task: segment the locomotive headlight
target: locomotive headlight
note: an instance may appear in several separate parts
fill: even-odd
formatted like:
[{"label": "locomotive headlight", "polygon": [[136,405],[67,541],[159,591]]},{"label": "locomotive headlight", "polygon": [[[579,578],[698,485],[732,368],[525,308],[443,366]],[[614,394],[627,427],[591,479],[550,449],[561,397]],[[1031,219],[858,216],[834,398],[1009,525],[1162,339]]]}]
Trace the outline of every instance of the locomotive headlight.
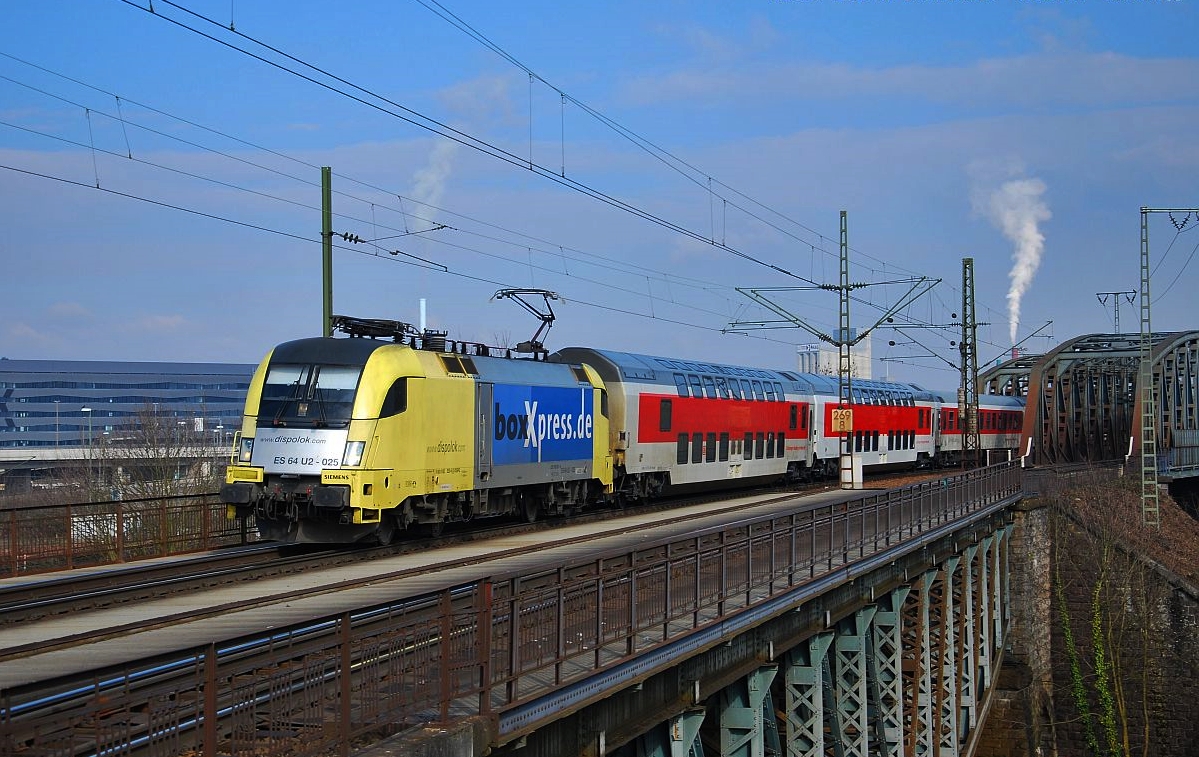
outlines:
[{"label": "locomotive headlight", "polygon": [[238,459],[239,463],[250,463],[251,461],[254,439],[252,438],[242,438],[238,455]]},{"label": "locomotive headlight", "polygon": [[346,443],[342,463],[342,467],[355,467],[361,464],[365,446],[365,441],[350,441]]}]

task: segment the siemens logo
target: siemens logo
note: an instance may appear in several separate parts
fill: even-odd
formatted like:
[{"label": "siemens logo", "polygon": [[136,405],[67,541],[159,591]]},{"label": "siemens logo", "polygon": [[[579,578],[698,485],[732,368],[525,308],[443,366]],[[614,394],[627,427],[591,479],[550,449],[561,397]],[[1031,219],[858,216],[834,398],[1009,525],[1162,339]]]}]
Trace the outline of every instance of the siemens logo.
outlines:
[{"label": "siemens logo", "polygon": [[545,440],[553,440],[592,439],[593,417],[589,414],[557,413],[538,413],[538,401],[524,401],[524,413],[505,414],[502,410],[500,403],[495,404],[495,422],[494,431],[496,440],[523,440],[523,447],[540,447]]}]

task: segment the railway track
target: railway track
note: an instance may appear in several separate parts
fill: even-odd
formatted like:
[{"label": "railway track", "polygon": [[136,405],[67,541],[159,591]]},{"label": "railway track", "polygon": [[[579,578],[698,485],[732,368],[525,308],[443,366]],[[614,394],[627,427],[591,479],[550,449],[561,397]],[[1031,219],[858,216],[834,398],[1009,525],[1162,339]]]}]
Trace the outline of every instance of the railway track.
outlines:
[{"label": "railway track", "polygon": [[[178,596],[200,596],[205,592],[233,585],[303,575],[314,576],[343,567],[419,552],[432,552],[477,541],[549,532],[562,525],[598,525],[623,516],[673,512],[687,506],[710,504],[715,507],[689,517],[734,511],[746,505],[720,506],[720,502],[747,497],[745,490],[667,499],[634,507],[599,510],[566,519],[549,519],[530,524],[502,521],[485,528],[471,527],[449,532],[437,538],[405,541],[383,547],[310,550],[302,547],[262,543],[197,555],[129,564],[123,567],[78,571],[68,576],[41,576],[33,580],[0,586],[0,630],[34,622],[51,622],[57,617],[115,609],[137,602],[152,602]],[[311,587],[258,596],[252,600],[206,608],[193,605],[186,613],[161,616],[132,624],[124,623],[54,643],[44,639],[35,645],[37,650],[62,647],[120,633],[125,635],[175,622],[351,588],[356,584],[314,579]],[[751,495],[792,497],[835,488],[829,483],[818,483],[798,487],[754,489]],[[881,476],[872,480],[871,486],[884,486],[889,481],[908,483],[936,475]],[[36,649],[25,644],[0,648],[0,660],[23,656]],[[383,573],[366,580],[383,581],[416,574],[406,571],[396,574]],[[433,572],[445,566],[431,561],[426,572]],[[583,541],[609,533],[601,527]],[[565,543],[546,536],[545,545]],[[492,558],[513,553],[508,550],[492,554]]]},{"label": "railway track", "polygon": [[[172,596],[191,595],[231,585],[317,572],[420,551],[430,551],[476,541],[548,531],[566,524],[600,524],[614,518],[656,512],[665,512],[696,504],[714,504],[747,494],[735,491],[666,499],[618,510],[608,509],[589,512],[569,518],[556,518],[534,523],[499,522],[484,529],[465,524],[434,539],[403,541],[386,547],[318,548],[282,546],[269,542],[165,560],[152,560],[101,569],[73,571],[70,575],[37,577],[0,586],[0,629],[75,613],[93,612],[138,602],[162,600]],[[833,489],[831,483],[823,482],[799,487],[776,487],[753,489],[758,494],[796,495]],[[869,486],[902,485],[941,474],[907,475],[874,476]],[[0,659],[10,659],[18,650],[0,648]],[[728,511],[718,506],[713,512]],[[137,632],[137,626],[125,632]]]},{"label": "railway track", "polygon": [[[313,555],[278,557],[278,546],[261,548],[241,555],[250,564],[237,566],[238,555],[177,561],[178,566],[153,566],[116,571],[115,583],[105,586],[99,577],[86,577],[81,585],[93,588],[73,593],[74,580],[57,583],[45,596],[27,601],[16,599],[0,608],[0,662],[122,636],[273,605],[292,604],[321,595],[436,573],[552,547],[581,544],[613,535],[658,527],[664,521],[681,523],[717,515],[731,515],[739,510],[782,499],[794,499],[795,490],[748,495],[738,493],[735,504],[721,505],[710,495],[686,500],[692,510],[680,514],[680,502],[598,512],[566,520],[566,526],[595,526],[574,537],[555,537],[555,526],[564,522],[547,521],[531,524],[504,524],[402,545],[342,551],[323,550]],[[54,637],[53,633],[36,633],[36,626],[53,624],[55,617],[70,613],[75,623],[83,611],[95,618],[85,632]],[[418,553],[428,553],[428,560],[397,570],[384,569],[342,577],[355,565]],[[253,595],[223,602],[214,591],[222,586],[254,582]],[[603,529],[602,523],[631,515],[646,515],[658,511],[670,516],[635,526],[619,525]],[[494,544],[462,558],[462,548],[485,541]],[[171,609],[155,613],[152,602],[170,599]],[[119,611],[135,600],[142,602],[143,611]],[[694,510],[696,504],[714,505]]]},{"label": "railway track", "polygon": [[[760,599],[775,588],[846,568],[850,560],[942,523],[956,485],[944,484],[907,493],[882,493],[848,503],[836,491],[797,502],[797,491],[745,494],[726,502],[640,509],[637,517],[602,525],[630,511],[601,513],[592,520],[573,519],[559,529],[554,522],[448,536],[437,542],[406,545],[410,554],[374,565],[343,566],[172,599],[160,610],[147,603],[119,610],[125,623],[110,618],[115,608],[81,615],[78,635],[47,636],[44,621],[0,628],[0,746],[24,750],[62,743],[61,754],[166,754],[161,747],[178,739],[215,746],[265,727],[304,754],[321,754],[327,737],[308,732],[287,702],[341,702],[341,709],[318,712],[314,728],[337,722],[342,739],[375,727],[362,722],[351,682],[382,675],[406,714],[389,727],[437,717],[437,710],[480,701],[472,688],[452,696],[449,665],[512,665],[513,671],[466,677],[489,688],[486,700],[523,701],[544,674],[610,666],[623,656],[652,647],[655,634],[670,636]],[[788,555],[787,578],[765,567],[761,545],[776,545]],[[612,614],[610,625],[596,620],[595,605]],[[27,633],[24,645],[11,641],[18,629]],[[689,568],[681,573],[665,567],[671,560]],[[131,620],[131,609],[143,610],[141,619]],[[652,613],[671,612],[665,622]],[[689,607],[705,599],[717,604]]]}]

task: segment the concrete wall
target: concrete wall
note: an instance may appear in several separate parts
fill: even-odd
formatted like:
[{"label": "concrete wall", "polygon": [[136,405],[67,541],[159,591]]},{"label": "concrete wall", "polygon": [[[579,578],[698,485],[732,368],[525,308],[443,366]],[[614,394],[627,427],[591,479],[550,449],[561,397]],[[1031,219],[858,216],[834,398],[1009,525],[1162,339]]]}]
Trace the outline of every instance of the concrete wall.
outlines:
[{"label": "concrete wall", "polygon": [[1119,515],[1083,526],[1075,514],[1073,499],[1079,492],[1062,492],[1028,501],[1014,516],[1011,588],[1013,624],[996,695],[976,754],[980,757],[1066,757],[1117,754],[1168,756],[1195,755],[1199,738],[1199,588],[1124,546],[1129,519]]}]

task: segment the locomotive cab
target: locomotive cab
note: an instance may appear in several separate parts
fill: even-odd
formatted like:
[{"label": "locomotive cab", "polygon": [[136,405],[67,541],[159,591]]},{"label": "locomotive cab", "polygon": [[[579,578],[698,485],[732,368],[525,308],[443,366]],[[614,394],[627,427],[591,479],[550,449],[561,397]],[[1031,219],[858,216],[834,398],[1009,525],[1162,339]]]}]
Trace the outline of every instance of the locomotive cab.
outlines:
[{"label": "locomotive cab", "polygon": [[[220,495],[234,517],[253,514],[262,538],[286,541],[307,540],[295,532],[302,521],[337,534],[336,540],[355,541],[355,532],[370,533],[377,528],[380,518],[378,508],[351,507],[351,488],[381,419],[395,418],[406,406],[407,376],[399,376],[381,397],[375,386],[361,382],[369,359],[383,343],[357,339],[307,339],[280,345],[263,361],[253,381],[236,450],[236,464],[230,467]],[[399,373],[417,374],[419,367],[414,362]],[[372,481],[362,490],[370,497]]]}]

